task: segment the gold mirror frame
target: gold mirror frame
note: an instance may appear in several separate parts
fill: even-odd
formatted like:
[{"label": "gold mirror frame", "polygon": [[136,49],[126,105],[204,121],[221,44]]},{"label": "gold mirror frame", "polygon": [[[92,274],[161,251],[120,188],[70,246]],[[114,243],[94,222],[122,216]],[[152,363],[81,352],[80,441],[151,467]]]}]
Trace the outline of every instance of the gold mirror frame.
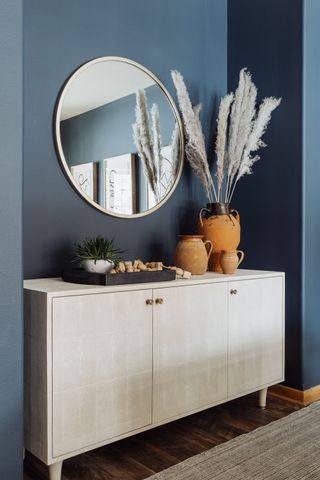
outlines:
[{"label": "gold mirror frame", "polygon": [[[169,199],[176,189],[179,181],[181,177],[184,163],[184,139],[182,122],[178,110],[172,97],[164,85],[152,72],[142,65],[134,61],[124,57],[114,56],[99,57],[87,62],[78,68],[72,73],[63,86],[57,100],[54,117],[54,131],[55,143],[60,164],[67,179],[76,192],[88,203],[95,208],[108,215],[120,218],[139,218],[151,214],[160,208]],[[98,63],[107,61],[116,61],[125,63],[137,67],[151,77],[160,88],[165,95],[170,105],[176,119],[179,129],[180,136],[179,155],[179,169],[175,180],[170,190],[162,200],[156,205],[150,209],[140,213],[128,214],[124,214],[114,213],[95,202],[83,192],[75,181],[65,158],[62,146],[60,131],[60,120],[63,103],[67,92],[73,81],[85,70]]]}]

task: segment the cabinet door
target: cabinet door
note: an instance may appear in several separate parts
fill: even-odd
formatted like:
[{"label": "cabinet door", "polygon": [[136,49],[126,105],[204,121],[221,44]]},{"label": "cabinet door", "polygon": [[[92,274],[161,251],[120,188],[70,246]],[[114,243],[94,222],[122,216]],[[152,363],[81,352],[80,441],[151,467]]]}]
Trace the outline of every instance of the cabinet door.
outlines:
[{"label": "cabinet door", "polygon": [[277,383],[283,379],[283,281],[282,277],[229,282],[229,332],[228,373],[228,396],[232,397],[251,391],[267,384]]},{"label": "cabinet door", "polygon": [[143,291],[66,297],[53,299],[53,320],[52,324],[53,336],[53,456],[61,455],[108,439],[151,423],[152,391],[152,306],[146,304],[146,298],[152,298],[152,290]]},{"label": "cabinet door", "polygon": [[[154,302],[153,336],[154,356],[153,422],[157,422],[204,408],[220,400],[224,400],[227,395],[227,284],[204,284],[206,285],[185,286],[153,290]],[[162,304],[156,303],[157,299],[164,299]]]}]

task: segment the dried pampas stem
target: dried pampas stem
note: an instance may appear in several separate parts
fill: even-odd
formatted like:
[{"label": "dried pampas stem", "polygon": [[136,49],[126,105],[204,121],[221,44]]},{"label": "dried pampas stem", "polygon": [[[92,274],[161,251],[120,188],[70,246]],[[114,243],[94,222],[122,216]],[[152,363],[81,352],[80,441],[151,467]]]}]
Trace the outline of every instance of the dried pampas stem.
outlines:
[{"label": "dried pampas stem", "polygon": [[145,175],[150,185],[152,191],[156,199],[158,200],[158,180],[157,169],[154,157],[152,137],[149,121],[149,116],[146,95],[144,89],[139,89],[136,94],[136,106],[135,111],[136,119],[136,123],[132,125],[133,131],[133,139],[142,162]]},{"label": "dried pampas stem", "polygon": [[[157,185],[162,177],[163,164],[163,160],[161,150],[161,141],[160,122],[160,118],[158,106],[155,102],[151,109],[151,117],[152,123],[151,121],[152,138],[153,142],[152,146],[153,156],[153,161],[155,166],[156,180]],[[160,194],[158,190],[156,199],[159,201],[159,196]]]},{"label": "dried pampas stem", "polygon": [[180,132],[178,123],[176,122],[172,133],[171,142],[171,174],[172,182],[175,180],[178,174],[178,170],[179,164],[178,160],[179,158],[180,136]]},{"label": "dried pampas stem", "polygon": [[239,85],[235,97],[235,104],[238,96],[238,103],[235,120],[233,117],[233,107],[231,113],[231,125],[233,125],[233,130],[230,129],[230,141],[228,177],[228,187],[226,190],[226,199],[228,200],[230,191],[239,169],[245,144],[251,131],[255,114],[255,107],[257,92],[257,90],[251,79],[251,74],[244,69],[240,70]]},{"label": "dried pampas stem", "polygon": [[220,196],[222,188],[224,178],[224,174],[226,151],[228,121],[231,105],[235,96],[231,93],[222,98],[220,104],[218,117],[217,122],[217,134],[215,146],[215,150],[217,158],[216,172],[218,187],[218,201],[220,201]]},{"label": "dried pampas stem", "polygon": [[227,166],[228,176],[230,176],[235,162],[235,154],[237,146],[239,124],[240,124],[242,110],[245,92],[246,81],[245,76],[245,69],[241,69],[239,76],[239,83],[234,97],[234,101],[231,109],[230,120],[229,136],[228,141],[228,164]]},{"label": "dried pampas stem", "polygon": [[253,151],[257,151],[261,147],[266,147],[265,143],[260,139],[264,134],[271,119],[271,115],[274,110],[279,106],[281,102],[281,98],[269,97],[265,98],[260,106],[257,117],[255,121],[250,135],[247,142],[246,150],[250,152]]},{"label": "dried pampas stem", "polygon": [[190,164],[202,183],[206,193],[209,202],[213,202],[213,198],[217,199],[216,191],[213,182],[208,163],[204,137],[199,116],[201,105],[193,108],[182,76],[178,71],[172,71],[171,74],[177,93],[179,105],[182,114],[186,136],[186,157]]},{"label": "dried pampas stem", "polygon": [[254,163],[260,159],[260,156],[256,155],[252,157],[250,152],[256,152],[259,148],[267,146],[266,145],[261,138],[265,132],[270,121],[272,112],[281,104],[281,98],[268,97],[264,99],[260,107],[256,118],[253,124],[251,131],[249,135],[244,149],[236,179],[229,197],[229,203],[232,199],[233,195],[238,180],[245,174],[252,174],[252,167]]}]

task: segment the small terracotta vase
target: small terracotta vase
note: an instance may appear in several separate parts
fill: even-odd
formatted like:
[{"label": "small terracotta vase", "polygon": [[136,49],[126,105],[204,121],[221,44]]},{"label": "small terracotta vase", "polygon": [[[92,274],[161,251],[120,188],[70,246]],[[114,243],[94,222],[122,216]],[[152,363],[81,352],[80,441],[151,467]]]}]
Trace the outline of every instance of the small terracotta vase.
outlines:
[{"label": "small terracotta vase", "polygon": [[240,216],[236,210],[230,209],[230,205],[227,203],[209,203],[206,208],[202,208],[199,213],[199,233],[203,235],[206,240],[211,240],[213,247],[213,251],[209,261],[209,270],[216,272],[222,272],[220,264],[220,255],[223,250],[236,250],[240,242]]},{"label": "small terracotta vase", "polygon": [[[220,263],[222,270],[224,274],[231,274],[235,273],[236,270],[243,260],[245,255],[243,251],[239,250],[225,251],[225,250],[221,252],[220,261]],[[240,257],[239,259],[239,255],[240,253]]]},{"label": "small terracotta vase", "polygon": [[[180,240],[176,248],[175,255],[175,265],[178,267],[188,271],[195,275],[201,275],[207,272],[208,266],[208,260],[212,251],[212,244],[210,240],[203,241],[203,235],[180,235]],[[206,246],[210,246],[207,252]]]}]

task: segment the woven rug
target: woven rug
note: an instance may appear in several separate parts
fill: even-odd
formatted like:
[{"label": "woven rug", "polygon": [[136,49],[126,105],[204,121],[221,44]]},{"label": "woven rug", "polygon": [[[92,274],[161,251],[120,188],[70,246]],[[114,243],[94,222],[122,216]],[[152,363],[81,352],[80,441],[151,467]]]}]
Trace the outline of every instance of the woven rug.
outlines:
[{"label": "woven rug", "polygon": [[290,480],[303,480],[307,479],[320,480],[320,402],[317,402],[290,415],[251,432],[238,437],[193,457],[162,472],[152,476],[147,480]]}]

